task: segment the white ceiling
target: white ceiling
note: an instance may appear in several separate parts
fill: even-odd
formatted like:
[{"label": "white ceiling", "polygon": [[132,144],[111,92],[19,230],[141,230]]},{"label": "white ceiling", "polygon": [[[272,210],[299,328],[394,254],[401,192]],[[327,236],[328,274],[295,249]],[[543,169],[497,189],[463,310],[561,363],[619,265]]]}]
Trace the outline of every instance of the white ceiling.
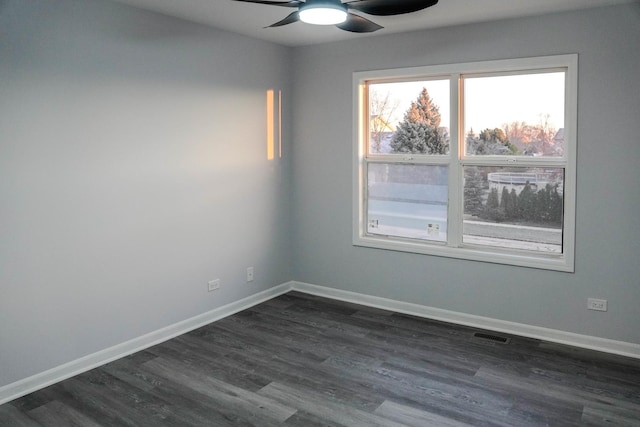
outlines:
[{"label": "white ceiling", "polygon": [[489,21],[508,18],[537,15],[625,3],[633,3],[639,0],[441,0],[436,6],[414,13],[389,17],[365,16],[386,28],[370,34],[355,34],[340,30],[334,27],[315,26],[299,22],[278,28],[263,28],[280,20],[290,13],[291,9],[279,7],[237,2],[232,0],[114,0],[122,3],[208,25],[276,43],[291,46],[298,46],[350,39],[369,36],[404,32],[476,22]]}]

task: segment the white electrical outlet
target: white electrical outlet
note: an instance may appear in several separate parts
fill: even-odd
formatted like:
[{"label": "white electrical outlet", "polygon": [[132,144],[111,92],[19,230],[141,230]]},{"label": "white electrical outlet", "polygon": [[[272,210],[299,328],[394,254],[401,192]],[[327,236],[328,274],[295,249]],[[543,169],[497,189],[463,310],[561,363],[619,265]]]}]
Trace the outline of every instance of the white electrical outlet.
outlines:
[{"label": "white electrical outlet", "polygon": [[254,269],[253,267],[249,267],[247,268],[247,272],[246,281],[248,282],[252,282],[254,279]]},{"label": "white electrical outlet", "polygon": [[588,302],[587,307],[590,310],[603,311],[607,311],[607,300],[602,299],[588,298]]},{"label": "white electrical outlet", "polygon": [[208,282],[208,291],[210,292],[216,290],[220,288],[220,279],[215,279]]}]

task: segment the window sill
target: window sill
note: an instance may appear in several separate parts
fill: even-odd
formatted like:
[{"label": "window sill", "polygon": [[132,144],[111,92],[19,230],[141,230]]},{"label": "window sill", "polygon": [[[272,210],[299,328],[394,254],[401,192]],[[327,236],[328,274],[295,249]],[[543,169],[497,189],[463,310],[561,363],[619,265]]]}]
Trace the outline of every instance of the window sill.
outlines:
[{"label": "window sill", "polygon": [[434,242],[422,243],[422,242],[377,236],[366,235],[353,237],[353,245],[363,247],[451,258],[482,262],[565,272],[574,273],[574,261],[566,254],[535,254],[524,251],[507,250],[496,248],[476,247],[469,245],[457,247],[448,246],[444,243]]}]

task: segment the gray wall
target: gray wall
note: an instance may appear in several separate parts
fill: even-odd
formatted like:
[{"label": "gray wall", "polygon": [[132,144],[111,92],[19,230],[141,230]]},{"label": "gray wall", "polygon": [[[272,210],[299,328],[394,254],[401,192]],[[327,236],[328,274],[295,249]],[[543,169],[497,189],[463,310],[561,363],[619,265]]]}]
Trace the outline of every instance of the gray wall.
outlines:
[{"label": "gray wall", "polygon": [[[299,281],[482,316],[640,344],[640,185],[640,84],[640,11],[637,4],[532,18],[471,25],[299,48],[294,49],[294,101],[296,112],[293,124],[294,150],[293,167],[294,227],[294,278]],[[560,54],[579,53],[578,164],[575,274],[548,271],[356,247],[351,245],[352,191],[352,75],[354,71]],[[586,310],[587,297],[608,298],[610,311],[603,313]]]},{"label": "gray wall", "polygon": [[[288,160],[266,160],[266,90],[283,90],[285,108],[291,105],[287,80],[291,57],[290,49],[104,1],[86,0],[0,0],[0,386],[104,349],[290,280]],[[221,278],[222,288],[210,294],[206,290],[207,280]],[[255,266],[255,283],[245,284],[245,268]]]}]

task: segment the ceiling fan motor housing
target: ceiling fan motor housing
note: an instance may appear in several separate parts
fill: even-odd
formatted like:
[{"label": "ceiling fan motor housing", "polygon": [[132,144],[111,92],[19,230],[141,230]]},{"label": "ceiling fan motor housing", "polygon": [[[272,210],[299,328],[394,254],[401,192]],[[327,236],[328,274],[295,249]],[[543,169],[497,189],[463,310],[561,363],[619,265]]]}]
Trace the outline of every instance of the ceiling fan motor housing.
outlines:
[{"label": "ceiling fan motor housing", "polygon": [[347,6],[339,0],[308,0],[304,3],[300,4],[299,9],[299,14],[300,20],[307,23],[319,25],[334,25],[344,22],[347,18]]}]

